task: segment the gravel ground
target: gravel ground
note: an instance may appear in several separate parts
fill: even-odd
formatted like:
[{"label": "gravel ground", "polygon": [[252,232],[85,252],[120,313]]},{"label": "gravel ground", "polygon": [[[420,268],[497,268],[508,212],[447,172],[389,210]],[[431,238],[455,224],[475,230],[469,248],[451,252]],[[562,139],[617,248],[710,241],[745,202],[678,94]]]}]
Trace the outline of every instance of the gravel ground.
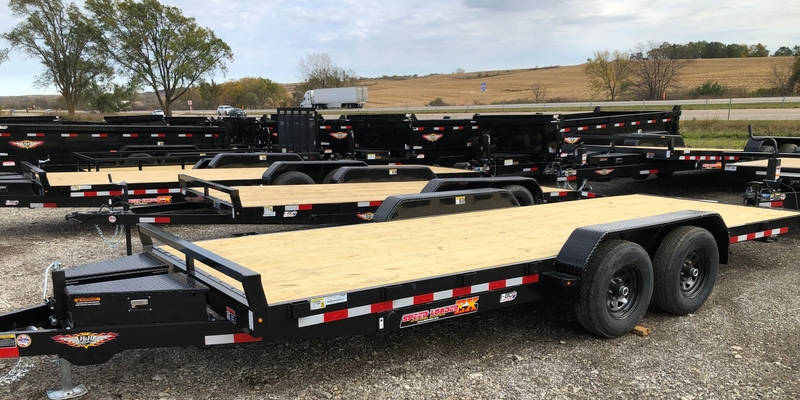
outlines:
[{"label": "gravel ground", "polygon": [[[603,340],[590,336],[579,327],[568,304],[548,303],[453,319],[387,335],[269,344],[127,351],[100,366],[74,367],[75,381],[88,385],[91,399],[210,398],[250,399],[411,398],[453,399],[474,398],[510,399],[525,398],[663,398],[682,399],[775,398],[800,399],[800,271],[797,267],[799,238],[789,237],[770,243],[751,242],[734,245],[730,264],[722,267],[714,293],[699,312],[679,319],[651,309],[641,323],[654,331],[648,338],[630,335],[614,340]],[[0,269],[5,275],[0,284],[0,313],[39,302],[42,271],[50,261],[58,260],[69,266],[121,256],[124,250],[108,250],[91,227],[64,221],[65,210],[30,210],[0,209]],[[619,180],[612,183],[595,184],[595,190],[606,195],[639,192],[739,202],[744,183],[720,178],[715,174],[705,171],[677,175],[668,180],[650,179],[646,181]],[[43,398],[46,390],[58,386],[52,357],[38,357],[35,368],[25,379],[8,387],[0,387],[0,399]],[[168,230],[190,239],[225,237],[237,232],[267,232],[294,228],[283,226],[251,226],[205,227],[173,226]],[[0,375],[6,372],[16,361],[0,359]]]}]

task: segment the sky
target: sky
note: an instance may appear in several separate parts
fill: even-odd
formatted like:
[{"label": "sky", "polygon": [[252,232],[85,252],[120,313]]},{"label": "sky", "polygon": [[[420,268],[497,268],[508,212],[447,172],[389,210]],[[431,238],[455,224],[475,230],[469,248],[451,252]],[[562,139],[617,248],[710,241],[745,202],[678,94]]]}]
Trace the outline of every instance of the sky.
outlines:
[{"label": "sky", "polygon": [[[400,1],[344,0],[315,1],[311,0],[161,0],[167,4],[177,6],[230,45],[235,57],[225,74],[217,73],[213,79],[222,81],[257,75],[282,83],[299,82],[297,63],[309,53],[328,53],[335,63],[363,77],[441,73],[449,73],[461,69],[475,71],[579,64],[601,49],[628,49],[649,41],[681,43],[700,40],[752,44],[762,42],[772,51],[783,45],[791,47],[800,44],[800,1],[746,0],[679,0],[656,3],[652,1],[566,0],[405,0]],[[38,61],[20,53],[11,53],[9,59],[0,65],[0,95],[56,94],[55,87],[38,87],[33,83],[43,68]],[[0,0],[0,31],[8,31],[20,20],[9,11],[6,1]]]}]

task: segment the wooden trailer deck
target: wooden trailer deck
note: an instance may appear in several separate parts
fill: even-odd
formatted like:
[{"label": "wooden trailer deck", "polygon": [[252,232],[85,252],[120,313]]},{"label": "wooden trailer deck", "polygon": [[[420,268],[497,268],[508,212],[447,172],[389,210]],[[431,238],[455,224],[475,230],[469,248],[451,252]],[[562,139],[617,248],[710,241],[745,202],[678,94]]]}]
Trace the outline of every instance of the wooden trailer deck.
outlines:
[{"label": "wooden trailer deck", "polygon": [[[382,201],[393,195],[420,193],[423,188],[427,185],[429,181],[409,181],[405,182],[387,182],[347,183],[323,185],[312,184],[308,185],[243,186],[235,187],[239,192],[242,207],[257,207],[302,204],[319,204],[342,203],[365,201]],[[231,197],[225,193],[211,189],[208,195],[227,202]],[[550,187],[542,187],[543,193],[558,192],[564,190]]]},{"label": "wooden trailer deck", "polygon": [[[751,167],[762,168],[766,169],[768,165],[768,159],[762,159],[760,160],[756,160],[741,162],[734,163],[730,163],[727,165],[746,167]],[[779,158],[781,165],[780,164],[781,169],[800,169],[800,158]]]},{"label": "wooden trailer deck", "polygon": [[[526,261],[555,257],[573,230],[579,227],[687,210],[718,212],[729,227],[800,215],[796,212],[640,195],[628,195],[569,202],[385,222],[202,241],[195,243],[203,248],[261,274],[267,301],[271,304],[289,302],[372,287],[382,286]],[[201,265],[202,269],[241,290],[239,283]],[[166,248],[172,253],[181,256],[176,250]]]},{"label": "wooden trailer deck", "polygon": [[[109,184],[109,173],[113,183],[126,182],[132,184],[161,183],[178,182],[178,175],[182,173],[198,178],[210,181],[243,180],[247,179],[260,180],[268,167],[196,169],[183,169],[178,165],[173,166],[144,166],[141,171],[136,167],[107,168],[100,171],[74,172],[56,172],[47,174],[48,180],[51,186],[73,186]],[[434,174],[444,176],[451,174],[461,174],[472,171],[454,168],[433,166],[427,166]]]}]

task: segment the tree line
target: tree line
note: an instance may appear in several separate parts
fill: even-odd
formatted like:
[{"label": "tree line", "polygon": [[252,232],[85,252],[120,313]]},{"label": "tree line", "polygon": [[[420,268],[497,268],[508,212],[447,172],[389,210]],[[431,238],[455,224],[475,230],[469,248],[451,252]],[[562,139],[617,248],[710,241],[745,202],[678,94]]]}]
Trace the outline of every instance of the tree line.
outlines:
[{"label": "tree line", "polygon": [[[760,44],[749,46],[733,44],[728,46],[718,42],[708,42],[700,41],[681,45],[651,42],[628,51],[614,50],[596,51],[584,66],[584,72],[588,79],[588,86],[595,94],[613,101],[624,95],[630,98],[646,100],[660,100],[666,98],[667,91],[678,86],[681,72],[690,58],[718,58],[718,54],[736,54],[731,57],[741,57],[746,47],[748,56],[757,57],[765,57],[769,54],[766,48]],[[800,92],[800,45],[793,48],[783,47],[777,52],[777,56],[785,55],[796,56],[790,67],[780,63],[773,64],[769,78],[773,86],[759,91],[761,95],[776,95],[785,96]],[[711,95],[724,93],[724,88],[716,82],[709,81],[692,92],[698,95]],[[726,53],[727,49],[735,53]],[[719,53],[715,49],[721,49]]]}]

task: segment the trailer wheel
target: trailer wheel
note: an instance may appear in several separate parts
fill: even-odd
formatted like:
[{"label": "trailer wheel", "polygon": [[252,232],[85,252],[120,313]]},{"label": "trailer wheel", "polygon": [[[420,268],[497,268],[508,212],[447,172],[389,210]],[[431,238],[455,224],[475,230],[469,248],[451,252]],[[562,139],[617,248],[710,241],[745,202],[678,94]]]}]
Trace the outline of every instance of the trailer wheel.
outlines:
[{"label": "trailer wheel", "polygon": [[532,194],[528,189],[523,186],[519,185],[508,185],[502,188],[509,191],[514,195],[520,206],[526,206],[541,203],[541,201],[537,202]]},{"label": "trailer wheel", "polygon": [[790,143],[785,143],[779,147],[779,152],[782,153],[795,153],[798,147],[796,144]]},{"label": "trailer wheel", "polygon": [[711,233],[705,229],[693,226],[682,226],[675,229],[666,236],[660,245],[653,260],[654,274],[655,274],[653,300],[658,307],[667,312],[678,315],[684,315],[695,311],[701,307],[711,293],[716,279],[719,265],[719,255],[716,241]]},{"label": "trailer wheel", "polygon": [[308,175],[302,172],[296,171],[288,171],[278,176],[273,182],[274,185],[294,185],[311,184],[315,184],[315,181]]},{"label": "trailer wheel", "polygon": [[322,182],[324,184],[336,183],[333,178],[334,174],[338,171],[338,168],[336,168],[327,173],[323,179]]},{"label": "trailer wheel", "polygon": [[647,311],[653,291],[653,273],[650,258],[646,250],[636,243],[622,240],[611,240],[600,245],[591,258],[583,273],[580,297],[574,306],[578,320],[585,329],[596,335],[606,337],[618,337],[631,331]]}]

